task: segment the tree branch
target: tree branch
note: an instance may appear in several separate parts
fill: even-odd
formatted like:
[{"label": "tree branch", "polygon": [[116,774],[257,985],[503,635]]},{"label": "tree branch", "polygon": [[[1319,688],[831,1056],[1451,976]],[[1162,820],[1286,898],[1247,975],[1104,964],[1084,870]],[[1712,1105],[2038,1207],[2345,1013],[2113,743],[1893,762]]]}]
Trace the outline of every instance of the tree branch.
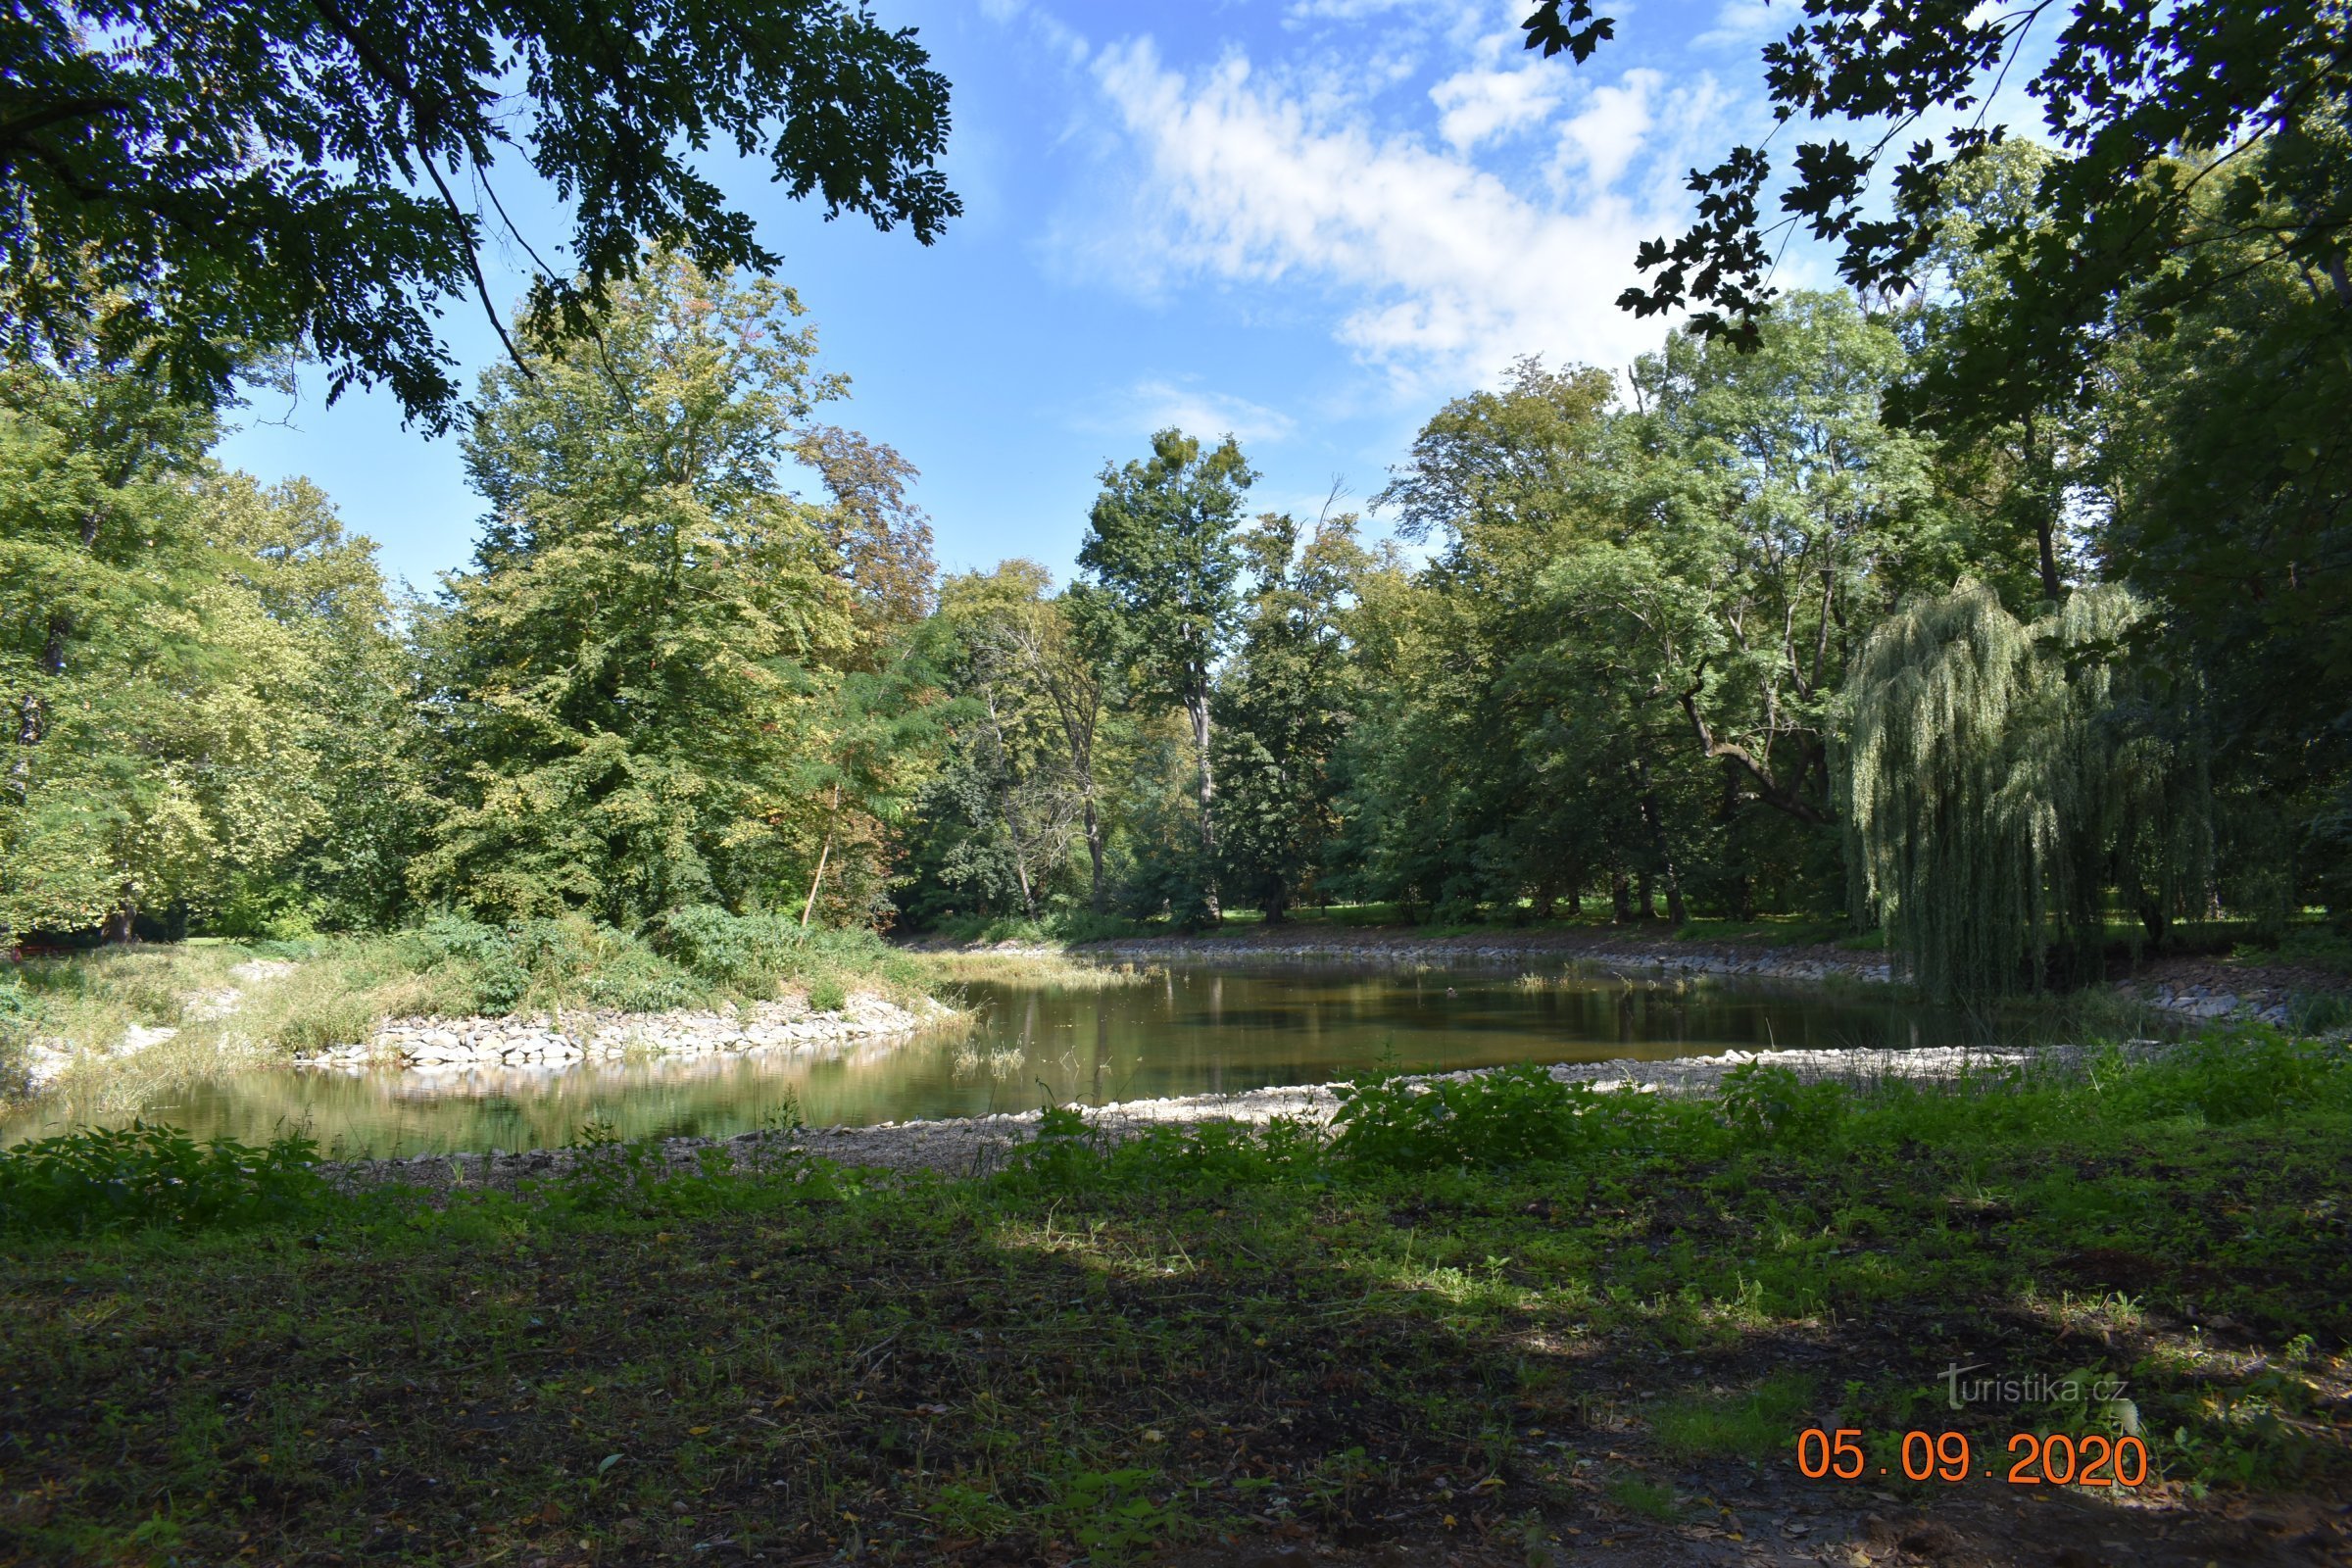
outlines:
[{"label": "tree branch", "polygon": [[1813,825],[1829,825],[1835,819],[1778,781],[1769,766],[1741,745],[1717,739],[1698,710],[1696,699],[1703,687],[1695,684],[1681,694],[1680,701],[1706,759],[1731,760],[1754,779],[1759,787],[1759,798],[1781,811]]}]

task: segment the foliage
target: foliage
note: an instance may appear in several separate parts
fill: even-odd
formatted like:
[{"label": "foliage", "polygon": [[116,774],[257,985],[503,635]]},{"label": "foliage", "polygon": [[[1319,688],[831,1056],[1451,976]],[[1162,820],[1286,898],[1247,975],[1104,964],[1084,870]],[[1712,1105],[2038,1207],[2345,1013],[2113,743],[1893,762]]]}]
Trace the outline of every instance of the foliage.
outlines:
[{"label": "foliage", "polygon": [[1198,908],[1213,924],[1218,912],[1212,729],[1212,676],[1230,639],[1242,561],[1237,536],[1244,494],[1256,477],[1231,436],[1212,449],[1171,427],[1153,434],[1152,458],[1104,467],[1077,563],[1102,595],[1102,612],[1090,616],[1087,627],[1103,661],[1125,669],[1132,698],[1145,706],[1180,709],[1190,721],[1197,768]]},{"label": "foliage", "polygon": [[[2241,234],[2268,259],[2330,279],[2339,305],[2352,302],[2344,271],[2352,210],[2345,202],[2344,114],[2352,77],[2340,12],[2324,0],[2266,6],[2246,0],[2193,0],[2181,6],[2126,13],[2075,3],[2027,91],[2063,157],[2045,166],[2036,187],[2037,221],[2004,230],[2011,308],[1984,318],[1961,376],[1978,408],[2013,417],[2049,393],[2072,394],[2088,382],[2099,338],[2123,317],[2185,304],[2235,274]],[[1979,116],[1912,143],[1888,177],[1891,211],[1872,210],[1873,183],[1888,151],[1911,129],[1987,98],[2020,64],[2040,8],[1986,10],[1950,0],[1889,16],[1844,0],[1807,0],[1803,19],[1763,51],[1776,122],[1801,119],[1872,126],[1870,142],[1800,142],[1780,209],[1821,240],[1840,245],[1839,273],[1859,292],[1898,289],[1918,275],[1935,242],[1948,190],[2003,147],[2008,127]],[[1740,146],[1690,182],[1701,199],[1695,224],[1674,243],[1646,241],[1637,260],[1655,281],[1626,291],[1619,304],[1643,316],[1702,303],[1699,328],[1751,346],[1773,295],[1767,280],[1776,252],[1759,209],[1773,166],[1763,147]],[[1529,45],[1586,60],[1613,28],[1582,0],[1543,0],[1525,23]],[[2229,220],[2219,231],[2200,222],[2207,204]]]},{"label": "foliage", "polygon": [[1848,691],[1853,716],[1850,817],[1862,893],[1888,927],[1891,947],[1933,996],[2001,994],[2040,976],[2056,952],[2077,974],[2097,970],[2103,939],[2106,891],[2120,884],[2142,905],[2152,937],[2176,909],[2202,902],[2202,779],[2193,746],[2162,727],[2162,715],[2135,710],[2117,669],[2120,644],[2143,611],[2118,588],[2082,589],[2040,622],[2021,624],[1984,588],[1967,583],[1947,598],[1918,602],[1875,631],[1855,665]]},{"label": "foliage", "polygon": [[1332,761],[1349,724],[1350,688],[1346,624],[1357,578],[1370,561],[1356,541],[1353,514],[1324,515],[1309,530],[1290,515],[1268,514],[1242,537],[1252,579],[1237,654],[1217,685],[1216,773],[1224,780],[1219,846],[1220,887],[1279,922],[1313,885],[1335,826],[1337,787]]},{"label": "foliage", "polygon": [[122,1129],[81,1129],[0,1151],[0,1232],[88,1232],[151,1227],[197,1229],[239,1228],[299,1218],[323,1204],[327,1189],[314,1168],[317,1148],[300,1135],[288,1134],[260,1149],[221,1139],[201,1146],[176,1129],[136,1121]]},{"label": "foliage", "polygon": [[814,900],[830,872],[837,901],[878,895],[865,851],[919,778],[923,762],[905,726],[920,723],[905,670],[862,670],[851,577],[817,512],[778,489],[809,407],[840,388],[814,371],[798,298],[772,283],[705,274],[678,257],[655,256],[601,318],[595,344],[534,336],[532,369],[493,368],[466,451],[470,472],[492,507],[473,569],[450,578],[448,611],[427,632],[443,806],[410,876],[420,894],[510,918],[579,909],[624,924],[703,902],[755,909]]},{"label": "foliage", "polygon": [[613,284],[635,276],[642,242],[671,243],[710,270],[776,263],[690,159],[716,139],[767,162],[786,191],[891,225],[905,220],[926,244],[960,208],[934,166],[947,144],[947,86],[912,36],[837,0],[652,0],[594,10],[442,0],[419,6],[265,3],[225,9],[154,0],[74,5],[40,0],[0,20],[0,329],[13,344],[97,341],[102,353],[166,376],[181,399],[216,402],[246,353],[296,345],[331,367],[330,400],[349,386],[388,385],[410,416],[438,431],[458,414],[459,392],[432,323],[450,295],[483,291],[477,253],[497,225],[524,246],[488,179],[499,151],[519,145],[535,173],[577,208],[569,248],[580,276],[540,279],[530,324],[586,338]]},{"label": "foliage", "polygon": [[962,719],[920,807],[921,826],[909,858],[938,893],[915,913],[932,922],[948,897],[984,909],[1012,906],[1032,921],[1068,889],[1072,854],[1083,843],[1090,864],[1090,903],[1099,915],[1105,902],[1106,841],[1096,760],[1103,729],[1108,674],[1078,629],[1087,612],[1084,596],[1052,596],[1048,572],[1031,562],[1010,560],[989,573],[961,573],[943,584],[938,621],[947,644],[945,681],[961,699]]},{"label": "foliage", "polygon": [[1805,1082],[1788,1067],[1767,1067],[1750,1061],[1727,1072],[1720,1096],[1725,1117],[1735,1131],[1758,1144],[1781,1142],[1823,1148],[1834,1139],[1850,1108],[1846,1087],[1832,1081]]},{"label": "foliage", "polygon": [[[265,491],[243,476],[220,476],[201,455],[214,430],[209,416],[166,400],[128,368],[81,363],[67,369],[24,364],[0,371],[0,670],[14,742],[0,805],[0,928],[74,928],[108,920],[125,938],[142,909],[206,913],[279,874],[314,843],[339,836],[354,856],[371,829],[329,827],[320,797],[348,804],[363,752],[374,751],[399,678],[386,600],[368,540],[347,537],[323,495],[299,480]],[[397,790],[374,822],[399,821]],[[317,893],[330,899],[345,887],[322,875]]]},{"label": "foliage", "polygon": [[1424,1171],[1465,1166],[1507,1167],[1563,1159],[1643,1139],[1654,1130],[1661,1109],[1641,1095],[1604,1095],[1586,1083],[1558,1081],[1544,1067],[1528,1065],[1425,1082],[1395,1075],[1362,1079],[1345,1088],[1334,1121],[1333,1158],[1382,1171]]}]

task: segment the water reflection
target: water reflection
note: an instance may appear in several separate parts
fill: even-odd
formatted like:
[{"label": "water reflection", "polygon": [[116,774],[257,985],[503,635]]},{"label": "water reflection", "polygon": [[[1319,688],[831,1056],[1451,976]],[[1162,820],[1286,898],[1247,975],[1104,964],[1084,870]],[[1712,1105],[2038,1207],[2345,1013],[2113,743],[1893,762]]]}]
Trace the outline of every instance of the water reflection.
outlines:
[{"label": "water reflection", "polygon": [[[765,1054],[568,1066],[398,1073],[267,1070],[191,1088],[142,1109],[206,1137],[220,1132],[251,1141],[293,1127],[347,1152],[388,1153],[541,1147],[568,1142],[589,1119],[608,1120],[624,1135],[727,1135],[760,1126],[795,1099],[811,1124],[857,1124],[1031,1108],[1047,1098],[1095,1103],[1338,1079],[1374,1068],[1451,1069],[1510,1062],[1653,1058],[1740,1050],[1957,1045],[1967,1038],[1959,1016],[1895,1002],[1789,989],[1630,983],[1603,975],[1543,977],[1453,968],[1411,971],[1281,964],[1261,968],[1175,970],[1145,984],[1077,993],[975,984],[966,997],[982,1017],[972,1032],[817,1054]],[[48,1133],[85,1114],[68,1103],[0,1124],[6,1142]]]}]

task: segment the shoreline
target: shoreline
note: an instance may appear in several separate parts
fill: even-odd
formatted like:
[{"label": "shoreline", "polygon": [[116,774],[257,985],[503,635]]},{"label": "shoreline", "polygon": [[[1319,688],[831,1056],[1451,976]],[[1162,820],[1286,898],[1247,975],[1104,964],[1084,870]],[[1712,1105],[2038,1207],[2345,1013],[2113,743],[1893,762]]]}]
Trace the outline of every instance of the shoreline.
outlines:
[{"label": "shoreline", "polygon": [[[1411,927],[1355,927],[1345,936],[1295,926],[1229,936],[1123,938],[1077,944],[1006,944],[963,949],[968,952],[1044,953],[1207,963],[1319,959],[1348,962],[1449,962],[1479,964],[1537,958],[1593,965],[1606,970],[1876,987],[1908,992],[1887,957],[1826,945],[1770,946],[1715,941],[1662,944],[1653,938],[1562,931],[1487,932],[1420,938]],[[2179,1018],[2205,1020],[2235,1019],[2286,1026],[2301,999],[2315,994],[2352,997],[2352,977],[2291,966],[2236,967],[2198,957],[2169,956],[2149,959],[2133,972],[2106,984],[2114,993]]]},{"label": "shoreline", "polygon": [[[662,1140],[659,1152],[672,1171],[693,1171],[706,1150],[723,1151],[738,1169],[760,1169],[807,1153],[849,1167],[976,1178],[1003,1169],[1013,1150],[1031,1141],[1042,1111],[1023,1110],[976,1116]],[[1714,1055],[1552,1064],[1547,1069],[1553,1080],[1620,1092],[1712,1095],[1736,1067],[1785,1067],[1809,1082],[1840,1082],[1863,1092],[1890,1081],[1950,1082],[1979,1072],[2072,1067],[2087,1055],[2087,1048],[2070,1045],[2027,1048],[1728,1052]],[[1338,1110],[1345,1083],[1331,1082],[1064,1107],[1080,1112],[1093,1135],[1116,1141],[1165,1127],[1194,1127],[1220,1122],[1261,1125],[1284,1117],[1320,1127]],[[403,1184],[426,1189],[514,1188],[523,1182],[559,1176],[592,1152],[565,1149],[427,1154],[336,1162],[321,1167],[331,1178],[355,1188]],[[1504,1069],[1488,1067],[1411,1077],[1416,1084],[1463,1082]],[[2159,1042],[2132,1042],[2135,1053],[2150,1056],[2168,1049]]]},{"label": "shoreline", "polygon": [[911,1009],[868,993],[855,993],[837,1009],[812,1009],[802,996],[727,1011],[680,1008],[649,1014],[601,1009],[493,1016],[391,1018],[374,1027],[368,1040],[290,1058],[291,1067],[368,1074],[389,1070],[421,1075],[503,1067],[557,1067],[638,1058],[829,1050],[880,1039],[907,1038],[952,1022],[959,1015],[935,1000]]}]

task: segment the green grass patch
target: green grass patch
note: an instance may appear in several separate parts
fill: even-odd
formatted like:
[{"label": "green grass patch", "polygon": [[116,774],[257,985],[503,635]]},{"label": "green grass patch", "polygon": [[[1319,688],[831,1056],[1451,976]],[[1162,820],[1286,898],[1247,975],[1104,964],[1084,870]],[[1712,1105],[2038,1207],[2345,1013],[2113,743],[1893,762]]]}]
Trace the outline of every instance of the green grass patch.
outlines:
[{"label": "green grass patch", "polygon": [[[2166,1058],[1861,1092],[1751,1076],[1725,1098],[1559,1097],[1499,1074],[1489,1103],[1389,1080],[1361,1084],[1341,1129],[1214,1126],[1109,1143],[1064,1112],[991,1180],[878,1180],[780,1149],[760,1169],[668,1164],[651,1147],[592,1140],[578,1168],[520,1193],[280,1188],[262,1152],[116,1149],[0,1153],[1,1535],[32,1561],[225,1560],[259,1541],[266,1558],[380,1562],[688,1557],[715,1539],[787,1560],[1107,1561],[1273,1526],[1336,1539],[1496,1539],[1679,1516],[1678,1493],[1735,1497],[1740,1476],[1793,1479],[1798,1429],[1860,1428],[1877,1463],[1907,1429],[1962,1431],[1986,1454],[2017,1431],[2144,1434],[2154,1485],[2176,1501],[2281,1489],[2340,1496],[2352,1474],[2337,1411],[2352,1393],[2352,1076],[2342,1052],[2257,1032],[2214,1033]],[[1947,1405],[1941,1373],[1957,1360],[2020,1377],[2123,1381],[2127,1397]],[[182,1196],[144,1209],[114,1195],[160,1169]]]},{"label": "green grass patch", "polygon": [[1807,1424],[1802,1418],[1811,1406],[1814,1393],[1810,1380],[1799,1373],[1786,1372],[1772,1375],[1750,1393],[1688,1395],[1662,1402],[1647,1411],[1648,1426],[1661,1451],[1669,1458],[1730,1457],[1755,1461],[1778,1456],[1788,1450],[1793,1434]]}]

